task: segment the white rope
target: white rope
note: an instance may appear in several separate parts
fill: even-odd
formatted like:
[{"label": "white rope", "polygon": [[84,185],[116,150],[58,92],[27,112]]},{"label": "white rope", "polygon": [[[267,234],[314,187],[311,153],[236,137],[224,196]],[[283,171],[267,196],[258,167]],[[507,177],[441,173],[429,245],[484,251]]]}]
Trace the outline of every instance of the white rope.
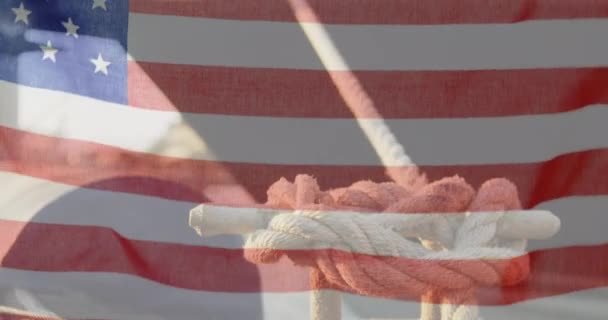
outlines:
[{"label": "white rope", "polygon": [[[222,234],[248,234],[267,227],[270,221],[276,216],[282,214],[291,214],[294,210],[287,210],[264,208],[246,208],[222,206],[210,204],[201,204],[190,211],[189,224],[200,236],[212,236]],[[396,231],[403,237],[411,238],[419,236],[424,238],[443,239],[450,228],[448,225],[450,217],[464,220],[465,213],[382,213],[374,214],[340,210],[327,210],[322,213],[327,216],[342,215],[351,218],[358,215],[358,219],[368,219]],[[560,229],[560,220],[548,210],[507,210],[499,221],[497,231],[499,238],[517,239],[521,238],[543,240],[551,237]],[[474,216],[493,215],[495,211],[475,211]]]},{"label": "white rope", "polygon": [[[255,253],[249,259],[255,262],[270,262],[265,255],[276,255],[276,249],[331,248],[353,253],[363,253],[378,256],[389,256],[431,261],[425,268],[410,268],[409,263],[396,264],[389,261],[369,261],[361,262],[353,255],[346,259],[334,258],[330,252],[327,257],[318,258],[314,266],[320,270],[329,281],[340,287],[352,289],[361,294],[381,296],[401,291],[411,294],[422,295],[430,291],[441,290],[462,290],[473,289],[479,286],[500,285],[504,277],[492,262],[481,263],[485,258],[505,260],[522,256],[524,252],[509,248],[495,247],[497,224],[503,214],[485,215],[468,215],[458,230],[453,246],[453,250],[438,252],[426,249],[421,245],[405,238],[396,232],[361,216],[329,215],[320,212],[296,211],[291,214],[283,214],[273,217],[267,229],[254,232],[247,240],[244,248],[254,248],[262,250],[247,251]],[[443,318],[453,320],[477,320],[477,308],[473,305],[451,305],[448,309],[442,310]],[[398,227],[407,229],[414,220],[404,220],[404,225]],[[472,271],[470,265],[462,261],[476,261],[475,266]]]},{"label": "white rope", "polygon": [[[525,240],[548,238],[559,230],[559,219],[547,211],[478,212],[465,214],[450,213],[446,214],[362,214],[353,212],[327,211],[248,209],[231,208],[202,205],[191,211],[190,223],[200,234],[229,232],[240,233],[252,232],[246,242],[245,247],[258,249],[246,251],[249,260],[260,263],[268,263],[278,259],[277,249],[338,249],[343,255],[327,253],[323,256],[311,257],[311,262],[329,282],[339,288],[354,290],[363,294],[380,295],[402,291],[420,295],[439,290],[456,290],[466,292],[480,286],[500,285],[504,280],[503,268],[494,261],[512,259],[524,255]],[[474,304],[464,300],[442,304],[441,310],[442,320],[476,320],[479,314]],[[394,261],[378,259],[361,262],[356,254],[366,254],[379,257],[398,257],[420,262],[433,261],[424,268],[416,269],[416,263],[394,263]],[[450,249],[445,251],[435,251],[407,238],[422,238]],[[517,227],[519,232],[510,232],[502,226]],[[313,308],[321,308],[313,303],[311,307],[318,314],[328,314]],[[334,294],[331,298],[335,305],[339,301]],[[474,261],[474,269],[470,264],[466,261]],[[204,229],[213,225],[215,230]],[[313,299],[322,297],[319,292]],[[519,275],[515,275],[513,281],[517,281]],[[288,257],[290,251],[283,251]]]},{"label": "white rope", "polygon": [[[406,154],[404,147],[400,144],[376,108],[373,101],[360,83],[335,45],[324,26],[319,20],[312,8],[306,0],[288,0],[291,6],[300,26],[334,83],[338,92],[355,117],[356,121],[374,149],[387,171],[388,175],[395,181],[405,186],[418,187],[426,182],[426,177],[419,172],[417,167],[410,157]],[[312,19],[313,22],[302,22]]]}]

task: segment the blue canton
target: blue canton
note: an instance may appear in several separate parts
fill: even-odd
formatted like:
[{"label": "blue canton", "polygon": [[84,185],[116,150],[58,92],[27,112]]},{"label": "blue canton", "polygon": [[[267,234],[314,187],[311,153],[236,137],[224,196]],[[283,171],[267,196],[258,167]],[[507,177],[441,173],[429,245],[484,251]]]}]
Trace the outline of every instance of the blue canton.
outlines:
[{"label": "blue canton", "polygon": [[128,25],[128,0],[2,0],[0,4],[0,79],[29,86],[67,92],[123,104],[127,104],[127,47]]}]

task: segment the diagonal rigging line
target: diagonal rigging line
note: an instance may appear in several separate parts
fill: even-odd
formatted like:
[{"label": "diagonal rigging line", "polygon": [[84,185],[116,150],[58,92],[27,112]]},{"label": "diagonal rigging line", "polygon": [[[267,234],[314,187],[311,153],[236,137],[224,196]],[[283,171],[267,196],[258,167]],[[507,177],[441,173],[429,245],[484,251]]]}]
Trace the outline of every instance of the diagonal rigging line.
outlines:
[{"label": "diagonal rigging line", "polygon": [[298,22],[337,88],[341,96],[353,114],[358,124],[369,141],[392,179],[403,185],[417,185],[425,179],[418,171],[417,167],[406,153],[404,148],[398,141],[376,108],[373,102],[355,75],[350,69],[330,37],[327,31],[306,0],[288,0],[298,21]]}]

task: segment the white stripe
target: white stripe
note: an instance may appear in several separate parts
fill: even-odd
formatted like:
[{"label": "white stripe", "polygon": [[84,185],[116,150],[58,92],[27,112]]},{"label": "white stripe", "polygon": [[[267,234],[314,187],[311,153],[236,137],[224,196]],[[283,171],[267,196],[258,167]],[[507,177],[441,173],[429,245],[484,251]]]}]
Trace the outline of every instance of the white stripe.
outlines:
[{"label": "white stripe", "polygon": [[[138,151],[142,151],[152,147],[165,133],[170,126],[180,121],[182,115],[172,112],[149,112],[118,104],[103,101],[78,95],[43,89],[29,87],[0,80],[0,97],[16,97],[15,101],[5,101],[4,108],[17,110],[16,118],[0,117],[0,125],[17,129],[22,129],[51,136],[92,141]],[[12,103],[16,105],[6,105]]]},{"label": "white stripe", "polygon": [[[0,116],[0,125],[61,138],[85,140],[146,153],[171,125],[180,121],[182,116],[201,136],[213,154],[196,155],[195,159],[274,164],[333,165],[381,165],[380,161],[354,119],[309,119],[189,114],[133,108],[70,94],[22,86],[0,81],[0,97],[8,92],[18,92],[18,119]],[[488,164],[521,163],[544,161],[565,153],[608,147],[608,125],[608,106],[598,105],[571,112],[554,114],[487,118],[427,119],[392,119],[386,121],[415,163],[425,165]]]},{"label": "white stripe", "polygon": [[[439,70],[571,67],[608,65],[608,19],[569,19],[522,22],[515,24],[472,24],[419,26],[373,25],[327,25],[327,29],[339,52],[344,56],[346,65],[355,70]],[[320,70],[324,67],[298,24],[286,22],[241,21],[153,15],[131,13],[129,17],[129,52],[134,59],[141,61],[202,65],[304,69]],[[343,70],[345,65],[333,60],[327,67],[331,70]]]},{"label": "white stripe", "polygon": [[[80,319],[160,320],[203,319],[308,319],[309,311],[309,292],[287,293],[227,293],[186,290],[169,287],[128,275],[101,273],[56,273],[20,271],[0,268],[0,305],[10,308],[24,309],[23,304],[15,296],[13,287],[30,294],[29,299],[34,299],[47,310],[65,318]],[[486,319],[498,320],[507,319],[523,319],[538,320],[605,319],[606,313],[605,302],[608,297],[608,288],[599,288],[529,301],[506,306],[487,306],[481,307],[482,316]],[[418,314],[419,304],[414,302],[401,302],[349,295],[344,295],[343,319],[396,318],[415,318]]]},{"label": "white stripe", "polygon": [[[17,174],[0,172],[0,209],[0,219],[25,222],[30,221],[34,222],[70,225],[97,226],[112,228],[129,239],[156,241],[228,248],[242,248],[242,238],[235,236],[223,236],[200,238],[188,225],[188,212],[198,204],[116,192],[103,191],[74,187]],[[561,228],[557,235],[547,240],[533,241],[528,248],[534,250],[580,245],[594,245],[608,242],[608,235],[605,231],[608,220],[605,210],[608,206],[608,196],[591,196],[587,197],[569,197],[543,203],[535,208],[549,210],[561,218]]]}]

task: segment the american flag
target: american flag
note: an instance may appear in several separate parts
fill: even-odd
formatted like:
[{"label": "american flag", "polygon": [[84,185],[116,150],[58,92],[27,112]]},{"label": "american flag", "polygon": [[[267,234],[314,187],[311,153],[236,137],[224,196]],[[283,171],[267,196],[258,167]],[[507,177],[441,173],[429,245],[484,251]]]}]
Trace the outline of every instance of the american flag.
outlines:
[{"label": "american flag", "polygon": [[[292,179],[298,173],[312,174],[325,189],[345,186],[359,180],[387,181],[385,168],[357,122],[375,120],[355,118],[334,79],[353,74],[406,151],[431,180],[458,174],[475,187],[493,177],[506,177],[517,185],[524,209],[549,209],[562,219],[562,230],[554,239],[530,243],[531,277],[511,297],[482,308],[486,319],[605,319],[608,281],[608,196],[608,107],[608,1],[593,0],[3,0],[0,7],[0,319],[22,319],[33,316],[62,319],[307,319],[309,285],[307,269],[284,263],[256,266],[244,260],[241,237],[200,238],[188,227],[187,212],[202,201],[244,206],[265,202],[267,188],[281,177]],[[415,317],[418,303],[345,294],[344,319]],[[304,29],[321,24],[343,59],[324,61]]]}]

